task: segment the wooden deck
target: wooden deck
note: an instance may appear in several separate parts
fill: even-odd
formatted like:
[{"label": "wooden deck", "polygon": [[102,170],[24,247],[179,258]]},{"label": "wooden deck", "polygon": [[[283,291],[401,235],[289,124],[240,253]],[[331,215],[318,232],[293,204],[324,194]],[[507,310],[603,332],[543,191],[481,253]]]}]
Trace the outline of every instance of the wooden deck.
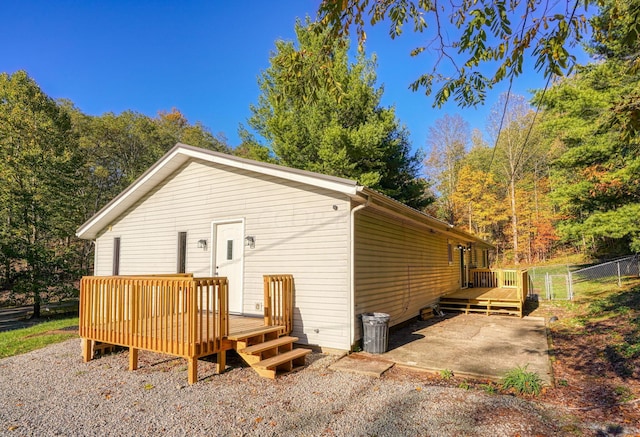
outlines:
[{"label": "wooden deck", "polygon": [[[461,311],[465,313],[476,312],[489,314],[501,314],[523,316],[524,304],[528,290],[528,275],[526,270],[501,270],[473,269],[471,273],[473,287],[458,290],[442,297],[439,304],[441,310]],[[484,287],[477,287],[476,284],[489,285]]]},{"label": "wooden deck", "polygon": [[[85,277],[81,280],[79,333],[83,340],[83,357],[85,361],[92,360],[96,344],[125,346],[129,348],[130,370],[136,370],[138,350],[147,350],[187,358],[189,370],[189,384],[197,381],[197,358],[217,354],[219,370],[224,370],[227,350],[273,340],[290,333],[292,328],[292,306],[293,277],[289,275],[264,275],[264,317],[253,317],[230,315],[228,309],[228,283],[225,277],[197,278],[187,275],[118,276],[110,277]],[[279,352],[291,351],[291,347],[279,347],[257,355],[260,360],[268,354],[270,360],[266,364],[258,362],[262,367],[256,370],[263,376],[275,377],[276,372],[300,363],[300,358],[310,351],[298,351],[294,358]]]}]

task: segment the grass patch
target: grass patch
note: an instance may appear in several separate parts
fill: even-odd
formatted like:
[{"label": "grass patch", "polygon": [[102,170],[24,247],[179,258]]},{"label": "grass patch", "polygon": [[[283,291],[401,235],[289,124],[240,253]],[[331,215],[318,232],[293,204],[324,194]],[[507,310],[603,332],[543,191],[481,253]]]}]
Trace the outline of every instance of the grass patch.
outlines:
[{"label": "grass patch", "polygon": [[77,330],[61,331],[63,330],[78,326],[78,317],[73,317],[45,322],[26,328],[3,332],[0,332],[0,358],[4,358],[28,352],[45,347],[51,344],[58,343],[77,336]]},{"label": "grass patch", "polygon": [[490,394],[497,394],[498,392],[498,388],[491,382],[488,383],[480,385],[480,387],[485,393]]},{"label": "grass patch", "polygon": [[532,395],[539,395],[542,389],[542,380],[538,374],[527,370],[527,366],[521,367],[519,366],[507,372],[502,383],[502,388],[505,390],[514,390],[517,394]]},{"label": "grass patch", "polygon": [[448,369],[444,369],[440,371],[440,377],[445,380],[449,380],[453,378],[454,375],[452,370]]}]

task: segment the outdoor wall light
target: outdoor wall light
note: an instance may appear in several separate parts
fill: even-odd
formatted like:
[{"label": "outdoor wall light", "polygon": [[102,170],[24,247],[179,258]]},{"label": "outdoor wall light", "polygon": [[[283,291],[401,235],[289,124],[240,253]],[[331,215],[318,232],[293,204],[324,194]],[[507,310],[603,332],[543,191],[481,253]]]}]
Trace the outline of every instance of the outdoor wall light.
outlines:
[{"label": "outdoor wall light", "polygon": [[255,237],[253,236],[246,236],[245,239],[245,245],[252,249],[255,248]]},{"label": "outdoor wall light", "polygon": [[207,248],[207,240],[205,239],[199,239],[197,243],[197,247],[206,250]]},{"label": "outdoor wall light", "polygon": [[464,252],[469,251],[470,251],[472,247],[470,243],[468,246],[463,246],[462,244],[458,244],[456,248],[458,250],[460,250]]}]

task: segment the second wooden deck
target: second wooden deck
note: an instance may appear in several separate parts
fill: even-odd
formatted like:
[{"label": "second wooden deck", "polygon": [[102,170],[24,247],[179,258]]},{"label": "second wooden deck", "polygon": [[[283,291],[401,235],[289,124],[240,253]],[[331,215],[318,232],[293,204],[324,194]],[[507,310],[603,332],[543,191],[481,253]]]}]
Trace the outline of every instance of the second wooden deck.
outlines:
[{"label": "second wooden deck", "polygon": [[444,296],[440,300],[440,309],[445,310],[461,311],[466,313],[475,312],[490,314],[499,314],[516,315],[522,318],[523,302],[519,299],[517,290],[505,288],[471,288],[469,289],[462,289]]},{"label": "second wooden deck", "polygon": [[[440,309],[445,310],[463,311],[467,314],[471,312],[480,312],[488,315],[494,313],[499,314],[516,315],[522,318],[525,299],[528,291],[528,275],[526,270],[502,270],[472,269],[471,276],[473,287],[458,290],[443,296],[440,300]],[[481,288],[477,285],[487,285]]]}]

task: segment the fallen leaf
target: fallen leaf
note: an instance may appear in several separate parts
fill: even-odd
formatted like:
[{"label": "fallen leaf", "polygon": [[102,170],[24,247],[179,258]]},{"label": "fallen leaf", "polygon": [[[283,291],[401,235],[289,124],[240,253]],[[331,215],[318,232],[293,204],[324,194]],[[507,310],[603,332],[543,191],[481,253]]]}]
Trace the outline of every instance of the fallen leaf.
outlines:
[{"label": "fallen leaf", "polygon": [[257,417],[255,420],[256,423],[259,423],[263,421],[263,418],[261,417]]},{"label": "fallen leaf", "polygon": [[18,426],[12,425],[14,426],[10,426],[7,428],[9,431],[13,431],[19,428],[19,426]]}]

